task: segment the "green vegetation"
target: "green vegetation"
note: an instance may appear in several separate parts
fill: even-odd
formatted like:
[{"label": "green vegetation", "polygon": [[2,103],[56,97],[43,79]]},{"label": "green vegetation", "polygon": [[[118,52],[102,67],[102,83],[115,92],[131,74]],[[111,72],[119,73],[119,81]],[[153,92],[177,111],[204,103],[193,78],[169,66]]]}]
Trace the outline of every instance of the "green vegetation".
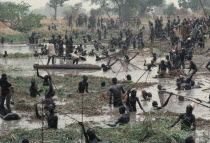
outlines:
[{"label": "green vegetation", "polygon": [[205,10],[206,10],[207,15],[210,15],[210,8],[206,8]]},{"label": "green vegetation", "polygon": [[[51,143],[60,143],[60,142],[64,143],[71,142],[74,140],[79,139],[79,138],[81,135],[81,133],[79,133],[79,129],[77,129],[75,128],[79,126],[73,125],[67,129],[63,130],[62,129],[56,130],[44,130],[44,139],[45,143],[47,141]],[[21,142],[23,138],[31,140],[30,141],[30,143],[41,142],[41,129],[36,130],[18,129],[14,129],[8,136],[0,137],[0,141],[3,142],[10,143],[14,143]]]},{"label": "green vegetation", "polygon": [[13,54],[8,54],[10,55],[6,58],[26,58],[33,57],[33,54],[27,54],[19,53],[15,53]]},{"label": "green vegetation", "polygon": [[69,1],[67,0],[50,0],[48,4],[49,6],[50,7],[54,9],[55,13],[54,17],[56,21],[57,17],[57,8],[59,7],[63,7],[64,2]]},{"label": "green vegetation", "polygon": [[111,0],[107,1],[101,0],[87,0],[85,1],[90,1],[94,4],[98,4],[100,5],[102,10],[107,9],[109,9],[109,11],[112,11],[118,14],[119,17],[122,18],[126,16],[128,12],[130,14],[132,14],[128,16],[134,16],[138,15],[141,16],[145,13],[149,11],[151,11],[154,6],[161,6],[159,5],[163,4],[164,0],[122,0]]},{"label": "green vegetation", "polygon": [[[128,125],[118,126],[114,128],[107,128],[95,127],[94,130],[95,130],[98,137],[104,141],[102,142],[110,142],[114,143],[125,142],[140,143],[138,142],[147,143],[180,143],[184,143],[185,138],[189,136],[191,132],[180,131],[180,129],[168,129],[167,126],[171,125],[172,118],[168,117],[169,118],[160,118],[157,120],[153,120],[151,115],[147,114],[145,120],[140,122],[127,124]],[[53,143],[78,141],[81,137],[81,127],[77,124],[72,124],[65,129],[51,130],[44,130],[44,141]],[[41,129],[32,130],[22,129],[17,129],[13,131],[8,135],[3,137],[0,137],[1,142],[13,143],[20,142],[23,138],[27,138],[28,139],[32,142],[40,142],[41,138]],[[86,129],[90,127],[89,123],[85,123]]]},{"label": "green vegetation", "polygon": [[[55,87],[56,94],[59,98],[58,100],[66,99],[67,103],[68,104],[62,105],[58,105],[57,108],[58,112],[65,112],[63,111],[74,113],[78,113],[81,109],[81,100],[82,96],[77,93],[78,83],[82,80],[82,76],[79,76],[67,75],[63,77],[61,76],[53,76],[53,84]],[[85,103],[84,104],[85,109],[84,110],[84,114],[88,116],[91,116],[104,114],[104,112],[99,112],[99,110],[104,106],[109,104],[107,100],[108,98],[106,93],[105,96],[102,92],[98,92],[100,89],[101,81],[105,81],[108,87],[109,86],[111,85],[111,80],[107,78],[104,78],[89,76],[89,90],[90,94],[85,94],[84,99]],[[30,98],[29,93],[30,82],[33,77],[37,82],[39,89],[44,89],[44,87],[42,87],[42,80],[35,76],[32,77],[9,77],[9,80],[12,84],[15,89],[16,103],[14,106],[15,109],[21,111],[33,111],[33,106],[36,102],[35,99]],[[126,88],[129,86],[129,83],[124,83]],[[44,95],[44,93],[41,94]]]},{"label": "green vegetation", "polygon": [[[201,3],[200,5],[200,0],[178,0],[179,4],[179,7],[182,8],[189,8],[194,12],[201,10],[202,10]],[[210,5],[210,1],[208,0],[201,0],[204,6],[204,7],[208,8]]]},{"label": "green vegetation", "polygon": [[[28,58],[33,57],[33,54],[29,54],[17,53],[12,54],[14,53],[10,54],[4,59],[15,59]],[[0,58],[3,58],[3,56],[4,55],[0,54]]]},{"label": "green vegetation", "polygon": [[179,129],[173,130],[175,129],[170,129],[166,128],[171,124],[172,119],[170,117],[166,118],[162,115],[162,119],[161,116],[158,120],[154,120],[151,118],[155,118],[153,116],[148,114],[144,120],[144,121],[136,123],[132,123],[124,126],[120,126],[116,128],[102,129],[99,134],[100,134],[102,139],[106,141],[113,142],[125,142],[140,143],[138,142],[147,143],[173,143],[171,142],[180,143],[184,143],[185,138],[190,134],[188,133],[183,131],[179,131]]},{"label": "green vegetation", "polygon": [[90,11],[90,15],[93,16],[98,17],[96,16],[101,16],[103,13],[101,8],[96,8],[98,9],[91,9]]},{"label": "green vegetation", "polygon": [[0,2],[0,11],[1,15],[0,16],[0,21],[11,28],[11,29],[16,30],[22,32],[26,32],[34,28],[38,28],[42,26],[41,25],[40,22],[42,18],[43,20],[43,16],[41,15],[34,14],[29,12],[30,5],[23,2],[19,3],[19,4],[12,2]]},{"label": "green vegetation", "polygon": [[12,41],[15,43],[19,43],[23,41],[27,41],[28,38],[26,37],[28,37],[27,34],[23,33],[14,33],[16,34],[6,33],[0,32],[0,37],[4,37],[6,41],[6,42],[10,43]]},{"label": "green vegetation", "polygon": [[[96,132],[97,136],[105,142],[111,142],[116,143],[125,141],[128,142],[136,143],[140,142],[145,143],[164,143],[183,143],[184,139],[190,135],[190,132],[180,131],[180,127],[171,129],[167,128],[175,121],[177,114],[167,113],[148,113],[141,116],[145,119],[136,123],[132,123],[122,126],[118,126],[114,128],[109,128],[93,127]],[[79,113],[81,112],[81,95],[77,94],[77,87],[78,83],[82,80],[82,76],[66,75],[64,77],[58,76],[53,76],[53,81],[57,88],[56,95],[60,97],[55,99],[55,101],[65,99],[66,104],[58,105],[56,111],[59,115]],[[90,94],[84,94],[84,115],[88,117],[89,116],[103,115],[110,114],[102,110],[102,107],[109,104],[107,103],[108,99],[107,94],[102,92],[97,92],[99,89],[101,81],[105,81],[107,84],[107,86],[110,86],[111,80],[107,78],[103,78],[91,76],[89,76],[89,88]],[[9,80],[15,88],[15,103],[14,107],[16,111],[23,111],[31,115],[31,117],[35,122],[36,120],[33,115],[34,109],[33,105],[38,101],[29,97],[29,85],[31,78],[35,78],[37,82],[39,89],[42,85],[42,80],[34,76],[35,77],[9,77]],[[53,143],[68,142],[78,141],[81,137],[81,127],[77,124],[71,124],[64,129],[52,130],[44,130],[44,141]],[[41,138],[41,129],[35,129],[31,130],[27,129],[15,129],[7,135],[0,138],[0,142],[15,143],[20,142],[24,138],[28,139],[32,142],[40,142]],[[200,127],[205,126],[207,122],[205,122],[202,120],[198,120],[197,123]],[[124,84],[126,89],[131,86],[132,83],[128,83],[119,81]],[[85,122],[86,129],[92,126],[92,122]],[[97,125],[99,123],[94,123]]]},{"label": "green vegetation", "polygon": [[[77,113],[81,111],[81,95],[77,93],[77,90],[79,82],[82,81],[82,76],[66,75],[64,77],[60,76],[53,76],[53,84],[55,88],[56,94],[59,98],[58,99],[56,98],[57,101],[61,101],[65,98],[66,104],[57,106],[57,110],[58,112]],[[101,108],[109,104],[109,97],[107,93],[107,91],[102,91],[100,90],[100,86],[102,81],[105,81],[107,87],[111,86],[111,79],[107,78],[88,76],[89,90],[90,93],[84,95],[84,114],[87,116],[103,115],[106,113],[100,109],[103,109]],[[9,80],[12,84],[15,89],[15,95],[16,103],[14,106],[15,109],[21,111],[33,111],[33,105],[35,104],[35,100],[37,100],[30,97],[29,94],[30,81],[33,77],[36,81],[39,88],[45,90],[45,89],[42,85],[42,80],[36,76],[31,77],[9,77]],[[126,90],[127,90],[131,87],[133,83],[129,82],[119,81],[119,83],[124,84]],[[137,83],[136,88],[140,88],[152,85],[155,83],[141,83],[143,84],[138,84]],[[42,94],[44,97],[44,91]],[[4,71],[6,70],[2,70],[0,71]]]},{"label": "green vegetation", "polygon": [[22,20],[12,27],[15,31],[16,30],[23,32],[27,32],[33,29],[34,28],[40,28],[42,26],[40,22],[42,18],[43,19],[44,17],[42,15],[30,13],[31,14],[29,14],[22,18]]}]

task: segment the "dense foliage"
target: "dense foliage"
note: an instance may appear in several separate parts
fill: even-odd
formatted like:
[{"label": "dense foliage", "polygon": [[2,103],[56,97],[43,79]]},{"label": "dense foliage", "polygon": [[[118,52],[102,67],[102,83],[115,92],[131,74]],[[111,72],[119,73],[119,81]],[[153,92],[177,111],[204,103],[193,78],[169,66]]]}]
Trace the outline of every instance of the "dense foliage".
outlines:
[{"label": "dense foliage", "polygon": [[[194,12],[195,12],[202,9],[200,2],[200,0],[178,0],[179,6],[181,8],[188,8],[192,10]],[[201,1],[205,7],[209,7],[210,5],[210,1],[208,0],[201,0]]]},{"label": "dense foliage", "polygon": [[29,12],[30,5],[26,4],[27,3],[22,2],[18,4],[13,2],[0,2],[0,21],[4,23],[6,25],[10,27],[11,29],[20,31],[21,32],[26,32],[34,28],[38,28],[41,27],[40,21],[44,18],[43,17],[42,15],[34,14]]},{"label": "dense foliage", "polygon": [[142,15],[146,12],[147,12],[151,11],[154,6],[159,6],[163,4],[164,0],[87,0],[85,1],[90,1],[93,3],[91,4],[96,4],[101,6],[101,8],[110,8],[116,12],[119,16],[121,18],[128,16],[129,13],[129,16],[133,16],[137,15],[141,16]]}]

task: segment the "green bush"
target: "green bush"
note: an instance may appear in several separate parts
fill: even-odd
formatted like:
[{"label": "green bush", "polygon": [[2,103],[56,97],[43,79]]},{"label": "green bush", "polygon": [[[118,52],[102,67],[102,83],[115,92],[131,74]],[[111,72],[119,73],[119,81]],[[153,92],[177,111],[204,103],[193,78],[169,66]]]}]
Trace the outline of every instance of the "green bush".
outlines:
[{"label": "green bush", "polygon": [[43,16],[38,14],[34,14],[30,12],[29,7],[30,9],[30,5],[26,3],[22,2],[21,3],[7,2],[0,2],[0,21],[6,25],[10,28],[14,30],[17,30],[21,32],[26,32],[34,28],[38,28],[41,27],[40,21],[45,17]]},{"label": "green bush", "polygon": [[28,38],[26,37],[28,37],[27,34],[22,33],[16,34],[11,35],[3,33],[0,33],[0,37],[4,37],[6,42],[8,42],[9,43],[12,39],[14,43],[19,43],[25,41],[27,41]]}]

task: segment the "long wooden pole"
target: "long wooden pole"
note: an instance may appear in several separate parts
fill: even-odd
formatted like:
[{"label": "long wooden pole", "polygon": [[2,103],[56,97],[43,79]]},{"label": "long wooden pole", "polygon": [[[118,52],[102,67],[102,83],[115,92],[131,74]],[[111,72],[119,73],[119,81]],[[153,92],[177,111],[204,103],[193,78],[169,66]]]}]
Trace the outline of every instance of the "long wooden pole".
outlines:
[{"label": "long wooden pole", "polygon": [[[42,143],[44,143],[44,118],[42,116],[42,137],[41,135],[42,139]],[[42,115],[44,115],[44,110],[43,103],[44,105],[43,101],[44,101],[42,98]]]},{"label": "long wooden pole", "polygon": [[[84,104],[84,100],[83,93],[82,94],[82,116],[81,114],[82,118],[82,122],[83,124],[83,119],[84,109],[83,111],[84,107],[83,108]],[[83,129],[81,132],[81,143],[83,142]]]},{"label": "long wooden pole", "polygon": [[204,8],[203,4],[201,0],[199,0],[202,8],[206,17],[207,17],[208,19],[207,14]]},{"label": "long wooden pole", "polygon": [[176,94],[170,92],[164,91],[163,92],[174,95],[179,97],[183,97],[188,100],[198,104],[205,107],[210,108],[210,106],[204,104],[201,102],[208,103],[199,99],[188,97]]}]

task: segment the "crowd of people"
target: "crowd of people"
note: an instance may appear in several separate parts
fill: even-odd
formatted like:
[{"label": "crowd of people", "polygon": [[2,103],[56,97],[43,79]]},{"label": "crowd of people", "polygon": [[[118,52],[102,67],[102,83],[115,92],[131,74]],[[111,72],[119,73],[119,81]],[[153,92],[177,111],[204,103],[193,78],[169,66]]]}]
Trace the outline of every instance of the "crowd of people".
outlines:
[{"label": "crowd of people", "polygon": [[88,17],[88,16],[84,14],[80,14],[80,16],[79,14],[74,22],[74,20],[72,15],[71,15],[65,18],[69,21],[68,22],[69,27],[73,27],[71,26],[76,25],[78,27],[88,27],[89,29],[102,28],[106,25],[109,30],[118,29],[122,26],[129,27],[129,26],[133,26],[139,28],[141,24],[141,19],[138,17],[126,17],[122,19],[116,18],[118,19],[110,18],[101,17],[91,16]]},{"label": "crowd of people", "polygon": [[[117,48],[121,51],[123,59],[126,63],[130,63],[140,53],[136,53],[134,57],[129,57],[127,54],[128,49],[143,49],[146,43],[144,36],[145,27],[144,26],[140,28],[141,22],[140,18],[134,18],[130,21],[126,19],[127,24],[126,28],[119,30],[118,35],[109,39],[109,47],[107,48],[103,46],[102,39],[107,39],[107,34],[111,29],[115,29],[118,22],[111,19],[105,27],[103,18],[88,17],[80,14],[76,22],[78,27],[87,27],[94,28],[98,27],[97,34],[98,38],[94,39],[87,33],[82,38],[84,42],[77,46],[74,46],[74,39],[79,39],[79,33],[75,30],[73,30],[70,36],[66,34],[63,38],[60,34],[56,37],[54,34],[49,40],[48,46],[44,46],[39,54],[36,50],[35,56],[41,55],[48,55],[48,60],[47,65],[49,65],[51,60],[54,65],[54,57],[64,57],[73,60],[73,64],[78,64],[79,60],[82,60],[84,56],[95,56],[97,61],[102,61],[102,60],[110,57],[110,53],[115,52]],[[155,22],[149,21],[149,31],[150,29],[149,39],[153,44],[155,40],[170,40],[171,48],[169,52],[164,51],[166,55],[165,60],[161,60],[159,65],[157,62],[157,54],[152,52],[151,55],[153,58],[151,62],[147,64],[145,60],[146,71],[150,71],[157,67],[158,78],[162,78],[174,71],[188,68],[190,77],[189,78],[179,77],[176,82],[177,86],[177,90],[190,90],[194,88],[199,88],[193,79],[193,77],[199,69],[193,60],[194,53],[197,44],[200,49],[205,47],[205,43],[210,25],[210,16],[208,19],[203,17],[195,18],[185,18],[181,21],[180,16],[173,20],[167,17],[167,22],[165,26],[163,17],[158,17],[153,21]],[[112,124],[107,124],[113,128],[119,124],[122,125],[130,122],[130,112],[137,112],[137,104],[143,112],[146,112],[143,107],[140,100],[137,96],[137,89],[133,89],[125,90],[122,84],[118,84],[117,78],[112,78],[112,87],[105,88],[109,93],[110,100],[109,104],[119,109],[121,115],[117,121]],[[56,105],[53,98],[55,94],[52,77],[48,75],[43,76],[39,74],[39,70],[37,66],[37,76],[43,80],[43,90],[38,88],[35,79],[31,79],[30,96],[34,98],[44,92],[45,98],[39,103],[35,104],[35,112],[38,119],[47,118],[48,128],[58,129],[58,117],[55,113]],[[3,119],[8,120],[19,119],[20,117],[16,114],[12,113],[11,105],[11,101],[14,91],[11,83],[7,79],[7,74],[2,74],[0,81],[1,92],[0,101],[0,113]],[[194,106],[189,104],[186,108],[186,113],[180,114],[176,122],[169,127],[174,127],[181,119],[181,130],[191,131],[196,129],[196,119],[192,112],[193,112]],[[102,141],[96,136],[95,130],[89,128],[86,132],[83,122],[78,122],[81,126],[87,143],[94,143]],[[78,83],[78,94],[89,93],[88,87],[89,85],[87,76],[83,76],[83,80]],[[162,109],[167,106],[171,97],[174,95],[171,92],[170,95],[165,102],[160,107],[157,101],[152,101],[152,111],[154,112]],[[109,71],[116,62],[122,60],[117,58],[112,64],[110,59],[108,64],[102,64],[102,68],[104,72]],[[144,90],[142,92],[142,98],[147,102],[152,98],[152,94]],[[94,48],[87,54],[86,45],[87,41],[91,41],[94,42]],[[128,27],[133,21],[139,29],[137,35]],[[40,115],[38,108],[38,104],[44,104],[45,114]],[[29,39],[32,44],[37,43],[36,33],[33,33]],[[195,143],[194,137],[188,137],[185,142],[188,143]],[[73,19],[70,15],[69,19],[69,25],[73,25]],[[159,92],[164,92],[164,89],[159,84],[158,86]],[[131,75],[127,75],[127,80],[132,80]],[[210,61],[205,67],[209,70]],[[95,53],[101,51],[101,57]],[[105,82],[100,84],[104,89]],[[190,63],[189,67],[186,67],[186,62]],[[126,98],[126,103],[122,103],[124,98]],[[104,30],[102,37],[102,30]]]}]

